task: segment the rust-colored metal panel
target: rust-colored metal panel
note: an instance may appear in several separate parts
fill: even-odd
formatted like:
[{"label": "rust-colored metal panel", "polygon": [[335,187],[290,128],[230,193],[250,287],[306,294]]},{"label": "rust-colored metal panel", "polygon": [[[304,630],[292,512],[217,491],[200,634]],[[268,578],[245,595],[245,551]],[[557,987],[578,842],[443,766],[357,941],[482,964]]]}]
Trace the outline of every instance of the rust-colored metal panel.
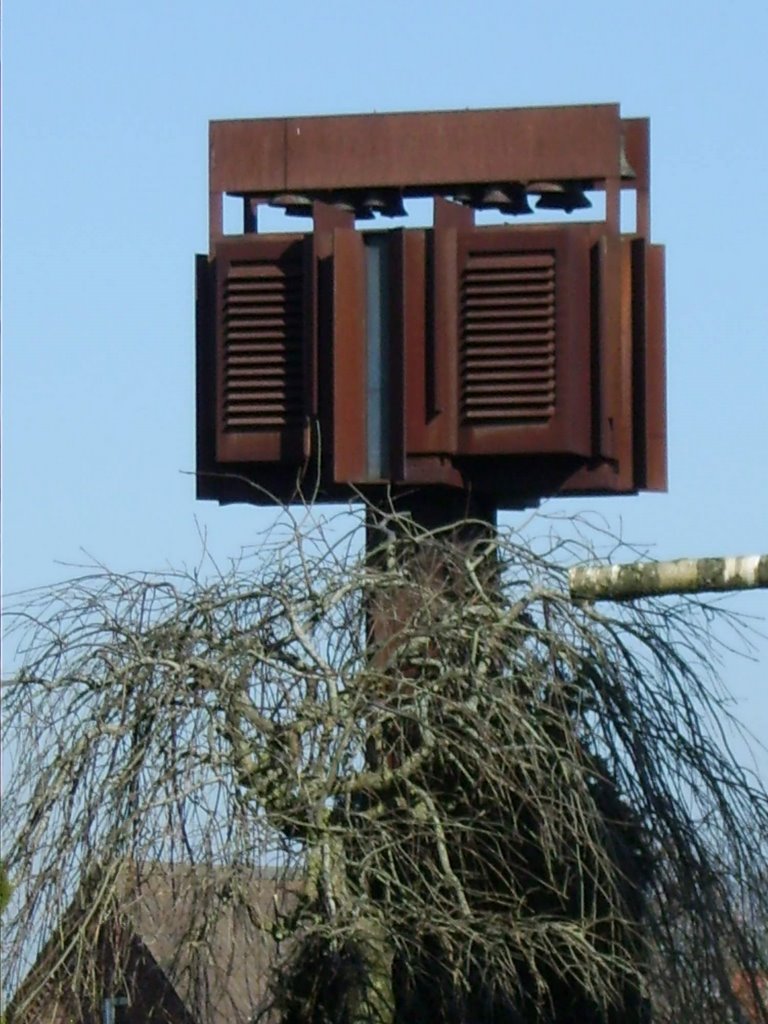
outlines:
[{"label": "rust-colored metal panel", "polygon": [[629,251],[622,240],[614,235],[605,234],[598,238],[591,255],[593,289],[592,304],[596,330],[594,354],[593,379],[595,387],[592,405],[593,443],[593,462],[577,469],[558,485],[557,493],[590,494],[609,494],[632,493],[637,489],[633,472],[633,329],[632,325],[633,303],[631,288],[631,264],[625,256]]},{"label": "rust-colored metal panel", "polygon": [[617,105],[369,115],[289,119],[286,123],[286,188],[323,188],[412,185],[522,180],[544,177],[585,179],[618,174],[620,155],[620,120]]},{"label": "rust-colored metal panel", "polygon": [[635,314],[634,275],[634,253],[631,239],[623,238],[619,240],[620,246],[620,329],[616,338],[618,345],[617,373],[618,410],[615,435],[617,458],[616,456],[617,486],[621,491],[630,492],[636,488],[635,464],[633,438],[636,382],[634,376],[634,352],[638,338],[638,326]]},{"label": "rust-colored metal panel", "polygon": [[216,344],[215,325],[216,321],[214,268],[207,255],[197,255],[195,261],[196,283],[196,487],[198,498],[206,496],[210,482],[208,477],[214,470],[215,460],[216,414],[215,357]]},{"label": "rust-colored metal panel", "polygon": [[306,264],[304,236],[267,236],[251,235],[219,245],[216,250],[217,306],[216,342],[217,460],[224,462],[300,462],[306,455],[306,423],[305,386],[307,347]]},{"label": "rust-colored metal panel", "polygon": [[213,256],[214,246],[224,237],[223,224],[223,193],[219,190],[211,190],[209,193],[209,253]]},{"label": "rust-colored metal panel", "polygon": [[662,245],[650,245],[647,250],[645,388],[646,478],[640,485],[648,490],[664,492],[667,488],[667,440],[665,334],[665,251]]},{"label": "rust-colored metal panel", "polygon": [[417,346],[423,350],[424,339],[423,326],[419,332],[418,317],[416,323],[410,322],[408,317],[420,299],[423,311],[424,248],[422,231],[400,229],[392,232],[392,242],[390,254],[391,281],[389,317],[390,331],[389,348],[389,405],[390,429],[389,478],[393,481],[403,481],[405,472],[406,442],[406,363],[408,350]]},{"label": "rust-colored metal panel", "polygon": [[317,262],[314,236],[304,237],[302,249],[301,299],[302,303],[302,422],[303,426],[302,455],[307,459],[311,453],[314,442],[313,429],[317,422],[318,388],[318,360],[317,356],[318,330],[318,321],[316,309],[317,288],[316,273]]},{"label": "rust-colored metal panel", "polygon": [[581,466],[560,483],[549,493],[553,494],[578,496],[583,495],[615,495],[636,493],[636,487],[625,488],[621,486],[621,479],[615,466],[606,462],[602,462],[591,466]]},{"label": "rust-colored metal panel", "polygon": [[212,121],[209,127],[209,186],[212,191],[239,193],[267,191],[282,191],[285,187],[285,150],[286,118]]},{"label": "rust-colored metal panel", "polygon": [[366,480],[365,350],[365,272],[362,234],[351,230],[340,229],[333,232],[333,326],[332,331],[333,357],[333,480],[342,483],[352,483]]},{"label": "rust-colored metal panel", "polygon": [[314,232],[317,235],[322,235],[328,239],[318,254],[322,257],[331,253],[333,248],[332,241],[333,231],[338,228],[345,228],[354,229],[355,221],[354,213],[350,210],[322,202],[314,202],[312,208]]},{"label": "rust-colored metal panel", "polygon": [[436,454],[455,453],[457,448],[458,328],[458,257],[457,232],[453,227],[441,228],[437,227],[428,235],[427,321],[424,347],[425,385],[423,415],[420,427],[415,423],[416,431],[407,438],[408,452],[415,454],[423,453]]},{"label": "rust-colored metal panel", "polygon": [[621,128],[618,104],[583,106],[359,115],[220,121],[211,123],[210,146],[211,189],[239,193],[286,190],[402,186],[543,179],[599,179],[620,174]]},{"label": "rust-colored metal panel", "polygon": [[646,118],[622,119],[625,157],[634,174],[633,186],[636,194],[636,221],[635,232],[647,239],[650,237],[650,216],[649,199],[650,177],[650,135],[649,120]]},{"label": "rust-colored metal panel", "polygon": [[612,347],[618,341],[619,358],[613,367],[618,371],[618,411],[615,458],[600,464],[581,468],[560,487],[561,493],[597,493],[631,494],[641,490],[666,490],[666,437],[664,339],[663,256],[661,247],[647,245],[644,239],[635,237],[621,239],[621,331],[619,336],[607,340]]},{"label": "rust-colored metal panel", "polygon": [[623,138],[625,158],[632,172],[632,182],[634,187],[647,190],[650,184],[649,177],[650,169],[649,165],[650,147],[650,122],[648,118],[625,118],[621,121]]},{"label": "rust-colored metal panel", "polygon": [[431,450],[425,436],[428,420],[428,360],[433,363],[431,331],[428,339],[427,310],[427,233],[422,230],[409,230],[403,234],[403,263],[401,283],[402,305],[403,388],[404,424],[404,447],[408,454]]},{"label": "rust-colored metal panel", "polygon": [[408,456],[405,461],[403,482],[409,485],[442,485],[465,489],[467,485],[467,479],[451,458],[447,456]]},{"label": "rust-colored metal panel", "polygon": [[621,240],[617,237],[605,233],[599,240],[593,254],[593,271],[596,289],[592,300],[597,321],[598,351],[597,397],[595,407],[597,437],[595,455],[607,460],[618,461],[621,441],[621,346],[620,342],[622,327],[621,288]]},{"label": "rust-colored metal panel", "polygon": [[593,232],[590,225],[572,225],[560,228],[484,228],[458,234],[458,277],[461,295],[455,311],[460,324],[457,353],[458,387],[454,401],[459,417],[457,452],[463,455],[506,455],[536,453],[591,454],[591,390],[590,250]]},{"label": "rust-colored metal panel", "polygon": [[449,228],[460,230],[473,228],[475,224],[475,214],[472,207],[464,204],[448,200],[437,195],[433,201],[434,214],[433,219],[434,228],[438,231]]},{"label": "rust-colored metal panel", "polygon": [[312,281],[313,291],[312,306],[314,321],[311,379],[310,413],[315,428],[316,454],[324,462],[319,468],[323,474],[329,463],[327,456],[332,451],[334,431],[332,402],[334,365],[333,360],[334,274],[333,268],[334,229],[354,229],[354,213],[325,203],[315,202],[313,206],[313,270]]},{"label": "rust-colored metal panel", "polygon": [[637,491],[636,469],[637,459],[635,417],[637,330],[632,245],[633,239],[605,235],[598,243],[593,264],[597,277],[599,320],[599,334],[597,374],[598,385],[594,414],[598,453],[603,461],[579,468],[560,488],[561,493],[629,494]]},{"label": "rust-colored metal panel", "polygon": [[631,280],[630,312],[632,331],[632,369],[633,383],[632,406],[633,476],[636,489],[645,489],[648,461],[646,383],[647,363],[647,326],[646,305],[647,283],[647,247],[645,239],[638,237],[624,240],[624,251],[628,249]]}]

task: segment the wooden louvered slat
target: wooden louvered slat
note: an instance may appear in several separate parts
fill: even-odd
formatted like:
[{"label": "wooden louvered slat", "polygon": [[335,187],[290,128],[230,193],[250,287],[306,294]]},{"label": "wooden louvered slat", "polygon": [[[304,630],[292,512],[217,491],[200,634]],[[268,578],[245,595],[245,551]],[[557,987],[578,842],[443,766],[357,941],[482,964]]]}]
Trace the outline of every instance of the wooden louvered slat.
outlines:
[{"label": "wooden louvered slat", "polygon": [[463,426],[499,427],[517,425],[547,426],[554,414],[556,402],[556,287],[554,252],[470,252],[461,276],[460,365],[460,415]]},{"label": "wooden louvered slat", "polygon": [[220,242],[216,249],[216,321],[215,325],[216,455],[218,462],[248,464],[265,463],[294,465],[306,456],[308,405],[307,379],[312,327],[309,317],[311,250],[303,236],[254,234]]},{"label": "wooden louvered slat", "polygon": [[302,425],[304,412],[303,367],[304,360],[302,263],[298,260],[250,259],[230,261],[223,287],[221,319],[222,329],[222,427],[225,432],[258,431],[273,431]]}]

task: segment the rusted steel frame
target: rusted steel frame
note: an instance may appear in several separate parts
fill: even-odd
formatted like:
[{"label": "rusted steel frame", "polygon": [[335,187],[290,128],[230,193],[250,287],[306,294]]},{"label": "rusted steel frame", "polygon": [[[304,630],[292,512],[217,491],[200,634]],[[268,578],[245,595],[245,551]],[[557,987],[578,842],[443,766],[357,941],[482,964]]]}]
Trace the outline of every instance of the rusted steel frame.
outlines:
[{"label": "rusted steel frame", "polygon": [[[469,208],[437,198],[435,202],[434,230],[430,231],[405,231],[405,251],[407,270],[404,280],[404,331],[406,431],[406,449],[409,456],[429,456],[429,465],[437,470],[439,465],[435,457],[454,453],[456,424],[453,405],[456,392],[457,324],[455,309],[458,295],[456,269],[456,228],[474,224],[474,214]],[[406,464],[409,480],[416,481],[423,478],[426,464],[423,459],[413,458]],[[461,478],[445,466],[436,479],[447,483]]]},{"label": "rusted steel frame", "polygon": [[645,468],[645,479],[640,481],[639,487],[654,491],[665,491],[667,487],[667,432],[666,385],[665,295],[665,251],[663,246],[651,245],[646,247],[645,334],[644,364],[645,368],[644,390],[641,398],[645,412],[644,422],[646,459]]},{"label": "rusted steel frame", "polygon": [[207,496],[210,485],[209,475],[215,470],[216,407],[215,360],[215,267],[207,255],[197,255],[195,259],[196,287],[196,481],[197,498]]},{"label": "rusted steel frame", "polygon": [[635,478],[635,457],[637,453],[636,429],[638,420],[637,363],[639,341],[631,240],[606,234],[598,239],[592,258],[593,290],[593,343],[595,347],[593,415],[594,445],[596,461],[575,471],[559,488],[560,493],[633,493],[639,487]]},{"label": "rusted steel frame", "polygon": [[416,458],[407,463],[408,479],[415,482],[424,476],[428,462],[440,482],[457,482],[461,477],[447,463],[440,468],[439,458],[455,451],[456,422],[452,404],[456,388],[457,321],[454,310],[458,295],[455,260],[457,230],[474,227],[474,211],[469,207],[437,197],[434,201],[433,231],[406,232],[406,250],[409,260],[404,306],[405,328],[405,390],[407,451],[410,456],[429,456],[428,460]]},{"label": "rusted steel frame", "polygon": [[448,456],[434,455],[406,455],[404,469],[403,483],[410,486],[419,484],[436,485],[443,485],[464,490],[468,487],[468,483],[462,472]]},{"label": "rusted steel frame", "polygon": [[403,234],[403,311],[402,338],[404,362],[403,369],[403,402],[405,409],[405,428],[404,448],[408,454],[430,450],[423,437],[427,425],[429,376],[434,362],[434,342],[427,305],[427,233],[422,230],[409,230]]},{"label": "rusted steel frame", "polygon": [[620,455],[619,419],[621,415],[620,350],[621,326],[621,243],[617,233],[603,235],[598,241],[596,269],[597,275],[598,358],[599,372],[598,398],[599,406],[599,434],[597,454],[602,458],[618,463]]},{"label": "rusted steel frame", "polygon": [[[390,232],[390,247],[389,256],[390,270],[389,319],[390,328],[389,347],[389,398],[390,434],[388,479],[403,480],[405,471],[406,443],[406,423],[405,376],[407,343],[415,345],[417,340],[409,329],[413,327],[408,321],[408,313],[412,306],[410,299],[411,275],[418,270],[417,263],[420,253],[418,245],[414,254],[411,238],[413,232],[401,229]],[[418,342],[423,349],[423,334]]]},{"label": "rusted steel frame", "polygon": [[327,465],[329,452],[333,450],[334,438],[333,405],[331,401],[321,403],[320,394],[333,395],[333,319],[334,315],[333,252],[334,229],[354,229],[354,213],[328,204],[314,202],[312,210],[314,230],[312,236],[313,256],[310,285],[311,291],[312,328],[309,340],[309,369],[306,395],[307,407],[313,428],[312,449],[313,459],[321,458]]},{"label": "rusted steel frame", "polygon": [[624,136],[624,149],[626,157],[634,173],[632,185],[636,195],[636,220],[635,233],[650,241],[650,134],[649,119],[645,118],[622,119],[622,125]]},{"label": "rusted steel frame", "polygon": [[642,323],[638,321],[634,290],[635,284],[634,267],[636,256],[631,239],[619,238],[620,272],[620,290],[618,298],[619,327],[617,334],[618,348],[617,371],[618,413],[616,427],[616,482],[618,490],[629,492],[637,488],[634,436],[637,417],[637,382],[635,376],[634,358],[636,349],[642,346]]},{"label": "rusted steel frame", "polygon": [[607,493],[631,493],[637,489],[634,474],[633,422],[635,385],[633,375],[633,356],[635,345],[632,263],[629,241],[609,232],[599,239],[593,263],[598,295],[595,312],[597,319],[597,390],[594,405],[596,434],[595,449],[601,463],[578,471],[562,491],[603,491]]},{"label": "rusted steel frame", "polygon": [[301,189],[312,190],[377,187],[432,186],[517,180],[602,180],[620,175],[621,127],[618,104],[586,106],[382,114],[218,121],[210,124],[210,186],[213,191],[247,194]]},{"label": "rusted steel frame", "polygon": [[334,311],[331,338],[333,413],[333,480],[338,483],[375,484],[404,479],[406,451],[405,352],[420,347],[424,336],[414,335],[413,315],[418,318],[418,302],[424,296],[419,286],[419,271],[423,280],[423,232],[389,232],[385,259],[389,268],[388,355],[390,427],[387,460],[382,479],[371,479],[368,464],[368,442],[366,409],[368,328],[367,321],[365,234],[342,228],[333,233],[333,293]]},{"label": "rusted steel frame", "polygon": [[224,191],[220,189],[211,188],[209,192],[209,254],[213,256],[216,244],[222,240],[224,236],[223,223],[223,199]]},{"label": "rusted steel frame", "polygon": [[333,232],[333,255],[332,402],[334,427],[332,480],[339,483],[352,483],[366,479],[366,418],[364,397],[366,376],[365,345],[366,304],[363,235],[353,230],[338,229]]},{"label": "rusted steel frame", "polygon": [[621,238],[621,333],[611,340],[610,335],[604,344],[615,348],[618,357],[613,370],[618,372],[618,408],[620,412],[615,431],[615,459],[611,462],[577,471],[560,489],[562,493],[634,493],[638,490],[665,490],[667,483],[664,281],[664,247],[648,245],[643,237]]},{"label": "rusted steel frame", "polygon": [[453,226],[439,226],[426,235],[426,291],[425,342],[423,346],[423,392],[409,385],[407,390],[408,400],[416,403],[409,419],[407,447],[410,454],[452,454],[456,451],[458,367],[458,307],[457,232]]},{"label": "rusted steel frame", "polygon": [[433,225],[435,232],[451,228],[458,230],[465,230],[473,228],[475,224],[475,212],[472,207],[448,200],[437,195],[434,200]]}]

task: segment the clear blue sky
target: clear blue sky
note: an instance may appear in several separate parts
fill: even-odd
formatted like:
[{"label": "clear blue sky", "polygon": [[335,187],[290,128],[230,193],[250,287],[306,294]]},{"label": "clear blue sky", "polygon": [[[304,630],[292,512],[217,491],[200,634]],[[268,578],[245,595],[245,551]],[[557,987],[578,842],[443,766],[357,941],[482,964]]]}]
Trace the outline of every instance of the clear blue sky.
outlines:
[{"label": "clear blue sky", "polygon": [[[658,557],[768,551],[768,58],[767,2],[540,3],[392,0],[388,3],[165,0],[7,0],[4,13],[3,380],[4,406],[4,591],[58,579],[67,571],[55,563],[83,561],[82,549],[119,570],[195,562],[199,549],[198,523],[216,554],[232,554],[255,539],[269,513],[194,501],[193,466],[193,255],[207,248],[207,122],[214,118],[619,101],[625,116],[651,116],[653,238],[667,245],[670,489],[667,495],[550,505],[597,509],[629,539],[650,544]],[[768,642],[757,665],[728,660],[725,673],[754,729],[768,740]],[[735,598],[734,606],[756,615],[768,616],[767,591]]]}]

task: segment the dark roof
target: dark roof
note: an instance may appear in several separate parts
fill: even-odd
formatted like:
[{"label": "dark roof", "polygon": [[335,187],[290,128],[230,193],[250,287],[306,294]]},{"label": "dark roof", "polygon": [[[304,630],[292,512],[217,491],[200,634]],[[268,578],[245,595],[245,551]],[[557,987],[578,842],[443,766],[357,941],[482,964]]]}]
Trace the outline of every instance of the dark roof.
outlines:
[{"label": "dark roof", "polygon": [[133,867],[127,869],[125,914],[134,932],[163,971],[190,1012],[202,1024],[248,1024],[264,998],[269,971],[277,952],[271,929],[278,911],[286,911],[286,892],[297,888],[276,880],[274,872],[233,874],[231,869],[197,866],[152,864],[139,872]]},{"label": "dark roof", "polygon": [[[272,870],[241,869],[195,864],[125,863],[120,867],[117,882],[108,888],[115,894],[110,919],[120,926],[116,933],[155,962],[196,1024],[249,1024],[264,1004],[270,970],[279,953],[271,927],[294,901],[300,881],[287,881]],[[9,1005],[9,1019],[16,1019],[15,1007],[21,1007],[27,995],[71,989],[71,978],[61,969],[59,979],[50,973],[53,963],[60,965],[60,935],[70,934],[90,902],[91,882],[84,883],[61,922],[63,926],[49,939]],[[41,1003],[36,994],[30,1012],[22,1010],[17,1019],[31,1024],[38,1018],[34,1006]],[[144,955],[137,962],[146,963]]]}]

